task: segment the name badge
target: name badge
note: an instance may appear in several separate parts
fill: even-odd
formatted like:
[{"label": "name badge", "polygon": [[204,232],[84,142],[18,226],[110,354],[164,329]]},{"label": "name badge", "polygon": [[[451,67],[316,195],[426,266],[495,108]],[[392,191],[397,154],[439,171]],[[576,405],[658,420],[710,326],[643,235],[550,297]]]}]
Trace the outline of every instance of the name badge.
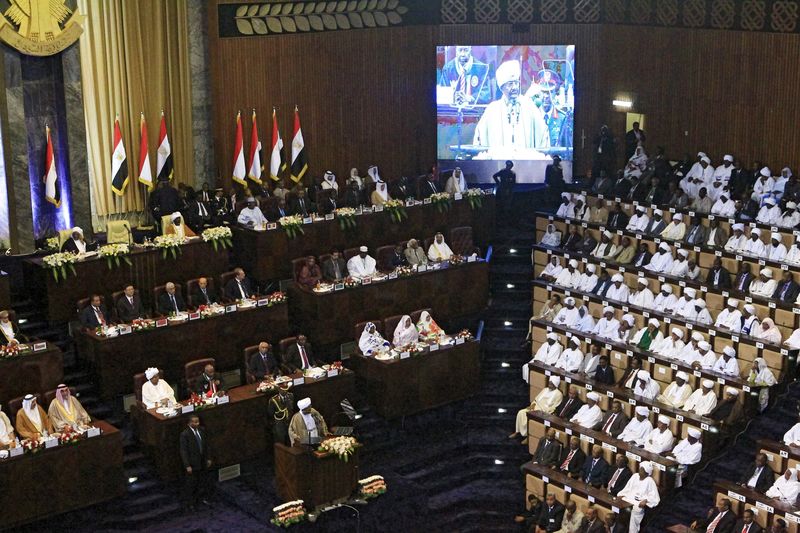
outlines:
[{"label": "name badge", "polygon": [[181,413],[183,414],[190,413],[194,411],[194,406],[192,405],[185,405],[181,406]]},{"label": "name badge", "polygon": [[9,450],[9,455],[10,457],[14,457],[23,455],[24,452],[21,446],[19,446]]},{"label": "name badge", "polygon": [[36,352],[46,350],[47,346],[47,342],[37,342],[33,344],[33,351]]},{"label": "name badge", "polygon": [[641,462],[641,456],[629,451],[626,451],[626,457],[634,460],[637,462]]},{"label": "name badge", "polygon": [[763,503],[759,501],[756,501],[756,506],[758,509],[766,511],[768,513],[774,513],[774,509],[773,507]]},{"label": "name badge", "polygon": [[463,197],[462,193],[454,193],[454,200],[461,200]]},{"label": "name badge", "polygon": [[612,452],[616,453],[617,449],[617,447],[608,443],[604,442],[602,444],[602,448],[605,449],[611,450]]},{"label": "name badge", "polygon": [[674,370],[677,370],[678,369],[678,365],[673,363],[671,365],[670,363],[670,368]]},{"label": "name badge", "polygon": [[268,299],[264,298],[257,300],[257,305],[258,307],[265,306],[268,304]]},{"label": "name badge", "polygon": [[334,220],[334,214],[332,213],[330,213],[325,215],[325,221]]},{"label": "name badge", "polygon": [[327,372],[327,376],[330,377],[335,377],[339,375],[339,370],[337,369],[329,369]]},{"label": "name badge", "polygon": [[156,321],[156,327],[158,328],[167,326],[168,322],[168,320],[166,319],[160,319]]},{"label": "name badge", "polygon": [[306,217],[302,219],[304,225],[305,224],[310,224],[313,222],[312,217]]},{"label": "name badge", "polygon": [[190,312],[188,316],[189,320],[191,321],[200,319],[200,313],[198,312]]},{"label": "name badge", "polygon": [[542,476],[542,480],[545,484],[550,482],[548,481],[550,481],[548,476]]},{"label": "name badge", "polygon": [[410,353],[408,352],[402,352],[400,355],[400,359],[406,359],[410,357]]},{"label": "name badge", "polygon": [[684,419],[683,415],[676,414],[676,420],[679,422],[683,422],[684,420]]},{"label": "name badge", "polygon": [[336,283],[334,286],[334,290],[336,291],[343,290],[344,288],[344,284],[342,283]]},{"label": "name badge", "polygon": [[[564,485],[564,491],[567,493],[571,493],[572,491],[572,487],[568,485]],[[553,518],[549,519],[550,523],[555,522],[555,519],[551,519]]]},{"label": "name badge", "polygon": [[435,351],[439,350],[439,344],[431,344],[429,347],[429,351]]},{"label": "name badge", "polygon": [[432,200],[430,198],[426,198],[423,200],[423,204],[427,205],[432,203]]},{"label": "name badge", "polygon": [[216,400],[217,405],[221,405],[229,403],[230,399],[228,395],[222,395],[224,396],[217,397]]},{"label": "name badge", "polygon": [[96,437],[100,435],[100,429],[96,427],[93,427],[89,428],[86,434],[88,438]]},{"label": "name badge", "polygon": [[268,223],[266,227],[267,230],[276,230],[277,228],[277,223]]},{"label": "name badge", "polygon": [[48,449],[56,447],[60,444],[57,438],[51,438],[45,441],[45,448]]},{"label": "name badge", "polygon": [[701,430],[706,431],[710,430],[709,429],[709,425],[706,423],[701,423]]},{"label": "name badge", "polygon": [[132,331],[131,327],[127,325],[120,325],[118,328],[119,335],[123,335],[130,334]]},{"label": "name badge", "polygon": [[455,345],[459,345],[464,344],[465,340],[463,337],[460,337],[455,340]]},{"label": "name badge", "polygon": [[234,304],[230,305],[227,305],[225,308],[226,313],[236,312],[237,308],[238,307]]},{"label": "name badge", "polygon": [[304,377],[300,377],[298,378],[294,378],[293,381],[293,386],[296,386],[303,385],[305,381],[305,379]]},{"label": "name badge", "polygon": [[393,279],[397,279],[397,272],[392,272],[388,274],[388,279],[392,280]]}]

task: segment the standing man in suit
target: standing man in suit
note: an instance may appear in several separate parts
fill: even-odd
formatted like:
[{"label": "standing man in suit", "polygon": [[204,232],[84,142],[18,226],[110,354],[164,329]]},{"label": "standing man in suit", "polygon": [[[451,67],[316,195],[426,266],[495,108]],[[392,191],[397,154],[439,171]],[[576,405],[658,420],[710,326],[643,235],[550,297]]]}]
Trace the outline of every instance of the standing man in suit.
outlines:
[{"label": "standing man in suit", "polygon": [[632,474],[632,473],[629,467],[628,460],[624,453],[620,453],[616,455],[615,462],[615,466],[613,469],[609,468],[609,480],[607,484],[608,493],[615,497],[626,485]]},{"label": "standing man in suit", "polygon": [[548,493],[545,502],[542,507],[537,524],[537,533],[554,533],[560,529],[565,511],[565,507],[555,499],[554,493]]},{"label": "standing man in suit", "polygon": [[225,297],[231,300],[244,300],[252,297],[255,293],[248,278],[247,279],[243,269],[236,267],[234,271],[235,276],[226,283],[225,290]]},{"label": "standing man in suit", "polygon": [[248,366],[249,370],[259,382],[266,377],[280,374],[280,366],[272,351],[271,345],[265,341],[261,341],[258,346],[258,351],[251,356]]},{"label": "standing man in suit", "polygon": [[348,274],[348,272],[346,263],[338,250],[332,250],[330,258],[323,262],[322,269],[323,278],[328,281],[335,282],[341,282]]},{"label": "standing man in suit", "polygon": [[581,471],[586,459],[586,454],[580,449],[580,441],[578,437],[572,436],[569,441],[569,447],[563,450],[559,462],[558,470],[563,473],[574,479],[579,479]]},{"label": "standing man in suit", "polygon": [[195,391],[199,396],[214,397],[225,396],[225,389],[224,384],[220,376],[216,375],[214,365],[208,364],[204,366],[204,371],[197,380],[195,387]]},{"label": "standing man in suit", "polygon": [[176,288],[174,282],[168,282],[165,286],[165,291],[159,296],[158,303],[158,311],[163,315],[177,314],[186,310],[186,305],[181,295],[176,292]]},{"label": "standing man in suit", "polygon": [[622,409],[621,401],[615,400],[612,405],[612,409],[606,416],[601,426],[601,430],[602,432],[615,438],[622,432],[629,421],[629,419]]},{"label": "standing man in suit", "polygon": [[289,431],[289,424],[296,411],[293,393],[289,392],[289,382],[280,383],[278,393],[272,396],[268,405],[268,411],[272,421],[272,430],[274,442],[290,446]]},{"label": "standing man in suit", "polygon": [[83,326],[88,329],[94,329],[100,326],[107,325],[109,324],[108,319],[109,318],[105,307],[102,303],[100,295],[95,294],[90,297],[90,304],[80,312],[80,321]]},{"label": "standing man in suit", "polygon": [[296,342],[288,347],[287,351],[285,365],[293,372],[303,370],[317,366],[317,363],[313,356],[311,345],[308,343],[305,335],[299,334],[296,338]]},{"label": "standing man in suit", "polygon": [[723,498],[718,502],[717,507],[710,508],[705,519],[698,519],[693,521],[690,525],[689,532],[702,533],[731,533],[735,532],[738,533],[741,529],[735,531],[734,527],[736,520],[735,514],[731,510],[731,503],[729,499]]},{"label": "standing man in suit", "polygon": [[192,511],[196,510],[197,505],[201,502],[206,505],[210,505],[206,499],[209,491],[209,471],[212,465],[209,452],[207,434],[200,426],[200,421],[198,415],[194,414],[190,416],[188,427],[180,434],[180,453],[185,473],[184,492],[184,504]]},{"label": "standing man in suit", "polygon": [[767,456],[762,453],[757,453],[753,464],[745,471],[743,476],[739,480],[740,485],[751,489],[763,494],[771,487],[775,479],[775,474],[768,464]]},{"label": "standing man in suit", "polygon": [[646,140],[646,136],[644,131],[640,129],[639,121],[632,124],[632,129],[626,132],[625,139],[625,156],[626,160],[630,159],[634,154],[637,146],[643,146]]},{"label": "standing man in suit", "polygon": [[609,466],[605,459],[602,456],[602,446],[595,444],[592,449],[592,456],[586,459],[581,470],[581,478],[584,482],[597,488],[601,487],[607,483]]},{"label": "standing man in suit", "polygon": [[533,463],[545,466],[556,466],[560,458],[562,445],[556,438],[556,430],[550,427],[545,438],[540,439],[533,457]]},{"label": "standing man in suit", "polygon": [[219,225],[231,222],[231,216],[232,212],[230,200],[224,192],[223,188],[219,188],[214,190],[214,196],[210,203],[210,207],[214,224]]},{"label": "standing man in suit", "polygon": [[194,306],[205,305],[211,305],[217,303],[218,298],[214,290],[208,286],[208,280],[204,276],[198,279],[197,285],[193,289],[191,295],[191,301]]},{"label": "standing man in suit", "polygon": [[125,286],[123,295],[117,300],[116,305],[117,316],[122,323],[131,323],[133,320],[145,317],[145,312],[140,298],[133,285],[130,284]]},{"label": "standing man in suit", "polygon": [[754,522],[755,515],[753,509],[749,508],[744,511],[742,518],[738,520],[734,526],[732,531],[736,533],[763,533],[763,528],[758,523]]}]

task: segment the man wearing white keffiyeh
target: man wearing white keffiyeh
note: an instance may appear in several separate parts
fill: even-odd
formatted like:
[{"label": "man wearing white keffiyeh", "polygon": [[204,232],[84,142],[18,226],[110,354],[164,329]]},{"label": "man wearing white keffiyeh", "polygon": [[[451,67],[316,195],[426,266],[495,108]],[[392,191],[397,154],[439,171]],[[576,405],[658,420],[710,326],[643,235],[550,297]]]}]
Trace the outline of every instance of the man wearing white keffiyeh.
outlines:
[{"label": "man wearing white keffiyeh", "polygon": [[444,238],[442,233],[437,233],[433,241],[428,250],[428,257],[431,261],[436,262],[447,261],[452,257],[453,253],[449,246],[445,243]]}]

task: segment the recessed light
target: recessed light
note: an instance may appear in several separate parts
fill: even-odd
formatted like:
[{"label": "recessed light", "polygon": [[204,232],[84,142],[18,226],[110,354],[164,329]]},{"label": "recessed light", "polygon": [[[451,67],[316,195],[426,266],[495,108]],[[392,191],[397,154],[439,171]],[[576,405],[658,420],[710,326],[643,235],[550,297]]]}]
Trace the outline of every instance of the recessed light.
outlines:
[{"label": "recessed light", "polygon": [[512,322],[508,321],[504,321],[504,326],[512,326]]},{"label": "recessed light", "polygon": [[502,368],[506,368],[510,367],[510,364],[506,362],[502,362],[501,365]]},{"label": "recessed light", "polygon": [[512,289],[515,288],[515,285],[510,283],[506,285],[508,289]]},{"label": "recessed light", "polygon": [[134,482],[138,481],[138,477],[129,477],[128,479],[128,483],[131,484],[136,483]]},{"label": "recessed light", "polygon": [[495,459],[494,462],[495,465],[503,465],[504,463],[504,461],[497,459]]},{"label": "recessed light", "polygon": [[517,250],[513,248],[511,248],[510,250],[509,248],[509,253],[513,254],[517,252]]},{"label": "recessed light", "polygon": [[503,414],[507,412],[507,410],[503,408],[498,408],[498,413]]}]

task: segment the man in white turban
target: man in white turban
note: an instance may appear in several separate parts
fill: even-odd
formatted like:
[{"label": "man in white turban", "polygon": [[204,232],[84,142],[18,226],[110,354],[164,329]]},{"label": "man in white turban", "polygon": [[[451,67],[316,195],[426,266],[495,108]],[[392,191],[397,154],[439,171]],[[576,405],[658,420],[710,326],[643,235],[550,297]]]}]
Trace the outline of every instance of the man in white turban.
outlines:
[{"label": "man in white turban", "polygon": [[61,248],[61,252],[69,252],[75,254],[87,253],[87,245],[85,241],[83,230],[80,227],[76,226],[72,228],[71,237],[65,241]]},{"label": "man in white turban", "polygon": [[757,279],[756,279],[750,284],[749,291],[752,296],[757,296],[770,299],[777,288],[777,283],[773,278],[773,271],[769,268],[762,268]]},{"label": "man in white turban", "polygon": [[666,404],[678,409],[681,409],[686,401],[693,392],[691,387],[688,383],[688,374],[683,371],[678,371],[674,381],[667,387],[665,391],[656,398],[656,401]]},{"label": "man in white turban", "polygon": [[562,379],[558,376],[550,376],[546,387],[539,392],[530,406],[519,410],[516,416],[515,433],[510,434],[508,438],[527,438],[528,434],[528,422],[527,413],[530,411],[539,411],[548,414],[552,414],[562,401],[563,395],[558,388]]},{"label": "man in white turban", "polygon": [[196,235],[191,228],[187,227],[181,214],[182,213],[175,211],[170,216],[171,223],[164,229],[164,234],[168,235],[173,234],[180,238],[196,237]]},{"label": "man in white turban", "polygon": [[158,407],[167,407],[177,403],[173,390],[166,381],[160,378],[160,374],[157,368],[151,367],[146,370],[145,375],[148,381],[143,384],[142,389],[142,400],[147,409]]},{"label": "man in white turban", "polygon": [[635,408],[635,415],[626,426],[618,438],[624,442],[633,443],[639,446],[643,446],[646,438],[652,430],[653,426],[649,419],[649,410],[646,406],[640,405]]},{"label": "man in white turban", "polygon": [[683,215],[679,213],[674,214],[670,223],[661,233],[661,237],[665,239],[677,241],[683,239],[686,233],[686,226],[683,220]]},{"label": "man in white turban", "polygon": [[570,289],[577,289],[580,285],[581,274],[578,270],[578,261],[572,258],[567,264],[566,268],[562,269],[556,278],[554,284]]},{"label": "man in white turban", "polygon": [[689,266],[688,258],[689,254],[688,250],[682,249],[677,249],[676,257],[670,268],[666,273],[671,276],[681,278],[687,277]]},{"label": "man in white turban", "polygon": [[670,419],[663,414],[659,414],[657,418],[657,426],[650,432],[645,440],[644,450],[660,455],[672,449],[674,441],[674,437],[669,427]]},{"label": "man in white turban", "polygon": [[598,403],[601,397],[594,391],[587,393],[587,401],[569,421],[587,429],[593,429],[597,427],[602,423],[603,417],[603,413]]},{"label": "man in white turban", "polygon": [[657,486],[651,475],[653,470],[653,466],[651,462],[641,462],[638,475],[633,475],[628,481],[625,487],[618,493],[618,497],[633,505],[631,512],[629,527],[629,533],[639,533],[641,525],[646,509],[656,507],[660,502],[660,497]]},{"label": "man in white turban", "polygon": [[672,286],[666,283],[662,283],[660,293],[654,297],[653,306],[655,310],[664,313],[671,313],[677,301],[677,297],[673,294],[673,290]]},{"label": "man in white turban", "polygon": [[717,401],[717,396],[713,389],[714,382],[705,378],[701,383],[702,387],[694,391],[689,397],[684,405],[683,409],[687,411],[691,411],[700,416],[704,416],[710,413],[716,407]]},{"label": "man in white turban", "polygon": [[456,167],[450,177],[447,181],[445,187],[445,191],[449,194],[464,193],[467,189],[467,184],[463,172],[460,167]]},{"label": "man in white turban", "polygon": [[800,446],[800,420],[784,434],[783,439],[784,444],[788,446]]},{"label": "man in white turban", "polygon": [[640,205],[636,207],[634,215],[630,218],[625,230],[641,233],[645,231],[650,221],[650,219],[646,213],[646,208]]},{"label": "man in white turban", "polygon": [[783,262],[787,254],[786,246],[782,242],[782,235],[777,232],[772,232],[770,238],[770,243],[767,247],[768,254],[767,258],[772,261],[777,262]]},{"label": "man in white turban", "polygon": [[768,196],[763,200],[763,205],[760,209],[756,217],[756,221],[762,224],[769,225],[775,225],[780,221],[782,214],[782,210],[773,197]]},{"label": "man in white turban", "polygon": [[31,394],[27,394],[23,399],[22,408],[16,413],[15,424],[18,435],[22,439],[38,440],[39,438],[43,437],[45,432],[52,434],[54,430],[52,423],[43,410],[38,404],[36,397]]},{"label": "man in white turban", "polygon": [[548,365],[553,366],[557,363],[563,349],[562,345],[558,343],[559,338],[557,334],[553,332],[547,333],[546,342],[541,345],[534,356],[533,361],[542,363]]},{"label": "man in white turban", "polygon": [[619,340],[618,332],[620,324],[618,320],[614,316],[614,310],[610,305],[603,308],[603,316],[596,324],[592,333],[597,336],[612,340]]},{"label": "man in white turban", "polygon": [[681,440],[667,457],[673,459],[679,463],[679,467],[676,473],[676,488],[680,488],[685,475],[689,466],[699,463],[702,457],[702,445],[700,441],[701,431],[694,427],[690,427],[687,432],[687,437]]},{"label": "man in white turban", "polygon": [[714,364],[713,371],[730,376],[738,377],[740,372],[737,359],[736,358],[736,350],[731,346],[724,346],[722,355],[721,355]]},{"label": "man in white turban", "polygon": [[521,66],[519,60],[511,60],[500,64],[496,71],[496,81],[502,93],[501,98],[488,104],[475,129],[473,140],[474,145],[496,148],[511,148],[522,149],[550,147],[549,131],[541,111],[535,106],[530,98],[520,98]]},{"label": "man in white turban", "polygon": [[591,293],[594,288],[597,284],[599,279],[596,273],[596,265],[590,263],[585,265],[584,273],[581,276],[578,290],[585,293]]},{"label": "man in white turban", "polygon": [[724,246],[725,251],[733,253],[738,253],[745,245],[748,240],[744,233],[744,224],[740,223],[736,223],[732,225],[732,234]]},{"label": "man in white turban", "polygon": [[562,325],[568,328],[575,328],[581,318],[579,311],[575,306],[575,299],[572,297],[568,297],[564,299],[564,307],[561,308],[556,315],[553,321],[556,324]]},{"label": "man in white turban", "polygon": [[339,186],[335,175],[331,170],[325,172],[321,186],[322,190],[331,190],[336,191],[332,194],[335,199],[338,194]]},{"label": "man in white turban", "polygon": [[321,439],[329,435],[328,429],[325,421],[321,414],[311,407],[311,402],[310,398],[303,398],[297,402],[298,412],[293,415],[289,427],[289,436],[292,445],[309,445],[316,444]]},{"label": "man in white turban", "polygon": [[624,282],[623,274],[617,273],[611,277],[612,285],[606,290],[606,299],[623,302],[627,302],[630,296],[629,288]]},{"label": "man in white turban", "polygon": [[696,361],[704,370],[712,370],[716,364],[716,355],[712,349],[712,345],[708,341],[702,340],[697,343],[696,359],[691,360],[688,357],[682,360],[689,366],[693,366]]},{"label": "man in white turban", "polygon": [[684,312],[685,308],[690,307],[696,298],[696,289],[692,287],[685,287],[681,298],[677,299],[671,309],[674,316],[679,317],[684,316]]},{"label": "man in white turban", "polygon": [[773,191],[775,183],[770,169],[765,166],[760,171],[758,177],[753,185],[753,190],[754,194],[758,194],[760,196],[764,194],[769,194]]},{"label": "man in white turban", "polygon": [[645,267],[646,269],[654,272],[663,273],[667,272],[672,265],[673,259],[669,243],[661,242],[656,252],[652,257],[650,261]]},{"label": "man in white turban", "polygon": [[732,298],[727,298],[727,307],[719,313],[715,321],[714,325],[716,328],[728,330],[732,333],[738,333],[741,329],[741,323],[742,315],[738,308],[739,304],[739,300]]},{"label": "man in white turban", "polygon": [[568,342],[568,346],[567,349],[563,350],[555,366],[564,370],[570,373],[575,373],[579,371],[584,359],[584,355],[581,349],[581,340],[576,336],[572,336]]},{"label": "man in white turban", "polygon": [[735,202],[731,200],[729,192],[724,191],[720,193],[719,197],[712,206],[710,214],[718,216],[728,218],[734,217],[736,211]]},{"label": "man in white turban", "polygon": [[680,328],[674,327],[670,330],[670,335],[654,346],[651,345],[651,351],[669,358],[676,358],[683,349],[684,347],[683,337],[684,333]]},{"label": "man in white turban", "polygon": [[636,306],[647,309],[652,309],[654,301],[654,296],[652,292],[648,287],[649,283],[647,279],[641,276],[637,281],[637,291],[633,294],[629,296],[629,303]]},{"label": "man in white turban", "polygon": [[347,268],[350,275],[351,276],[358,279],[368,278],[372,276],[376,273],[376,263],[375,259],[368,255],[368,248],[365,246],[361,246],[358,254],[350,258],[347,263]]},{"label": "man in white turban", "polygon": [[610,260],[617,252],[617,247],[613,241],[613,235],[609,230],[605,230],[601,235],[601,239],[592,252],[591,255],[599,260]]},{"label": "man in white turban", "polygon": [[652,400],[656,398],[660,392],[660,387],[656,381],[652,379],[650,373],[645,370],[639,370],[636,378],[631,388],[633,393],[638,396],[640,396],[648,400]]},{"label": "man in white turban", "polygon": [[760,238],[761,234],[761,230],[758,228],[753,228],[750,233],[750,237],[742,243],[738,251],[740,253],[750,255],[757,257],[766,257],[766,246]]}]

